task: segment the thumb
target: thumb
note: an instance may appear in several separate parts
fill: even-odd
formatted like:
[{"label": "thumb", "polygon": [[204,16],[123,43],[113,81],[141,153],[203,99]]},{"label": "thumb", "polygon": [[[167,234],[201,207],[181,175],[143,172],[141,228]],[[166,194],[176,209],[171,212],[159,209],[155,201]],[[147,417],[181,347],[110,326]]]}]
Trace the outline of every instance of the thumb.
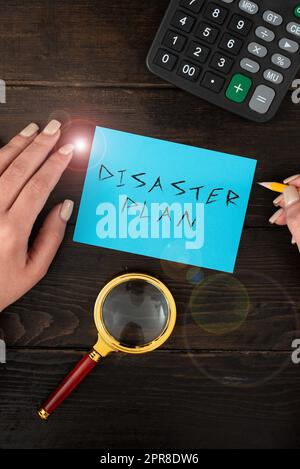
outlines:
[{"label": "thumb", "polygon": [[53,208],[47,217],[36,238],[28,254],[28,260],[27,265],[36,281],[41,280],[46,274],[60,246],[65,234],[67,223],[71,217],[73,211],[74,205],[73,201],[69,200],[65,200],[63,204],[60,204]]},{"label": "thumb", "polygon": [[284,197],[286,217],[287,225],[300,251],[300,195],[298,189],[294,186],[288,186],[284,191]]}]

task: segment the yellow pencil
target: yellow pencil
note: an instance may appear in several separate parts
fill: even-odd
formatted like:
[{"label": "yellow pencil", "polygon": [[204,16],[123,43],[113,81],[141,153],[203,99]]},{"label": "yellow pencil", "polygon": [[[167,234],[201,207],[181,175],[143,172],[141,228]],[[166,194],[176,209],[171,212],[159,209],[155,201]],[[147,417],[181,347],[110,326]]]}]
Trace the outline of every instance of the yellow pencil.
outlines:
[{"label": "yellow pencil", "polygon": [[[281,193],[285,192],[284,191],[288,186],[289,185],[285,184],[274,182],[263,182],[258,184],[274,192]],[[300,188],[298,188],[298,192],[300,192]]]}]

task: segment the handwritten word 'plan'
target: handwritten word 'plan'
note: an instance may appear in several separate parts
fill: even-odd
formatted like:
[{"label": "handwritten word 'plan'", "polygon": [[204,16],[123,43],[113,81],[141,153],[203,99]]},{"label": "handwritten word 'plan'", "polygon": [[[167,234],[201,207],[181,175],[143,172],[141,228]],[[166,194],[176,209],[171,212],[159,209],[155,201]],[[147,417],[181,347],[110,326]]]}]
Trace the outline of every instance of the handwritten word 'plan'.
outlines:
[{"label": "handwritten word 'plan'", "polygon": [[97,127],[92,148],[73,241],[151,257],[229,272],[233,272],[247,208],[256,165],[256,160],[174,143],[104,128]]}]

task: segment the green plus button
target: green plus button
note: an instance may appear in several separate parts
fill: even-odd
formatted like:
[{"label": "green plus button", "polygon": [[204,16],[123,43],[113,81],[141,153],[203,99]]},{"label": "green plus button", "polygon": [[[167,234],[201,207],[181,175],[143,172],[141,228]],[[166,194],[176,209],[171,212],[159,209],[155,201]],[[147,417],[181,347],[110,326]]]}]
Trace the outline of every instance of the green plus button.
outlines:
[{"label": "green plus button", "polygon": [[300,5],[296,6],[298,7],[295,7],[294,11],[294,15],[298,18],[300,18]]},{"label": "green plus button", "polygon": [[241,74],[237,74],[233,76],[231,81],[227,89],[226,93],[226,97],[230,100],[237,103],[243,103],[245,100],[249,92],[252,85],[252,80],[246,76]]}]

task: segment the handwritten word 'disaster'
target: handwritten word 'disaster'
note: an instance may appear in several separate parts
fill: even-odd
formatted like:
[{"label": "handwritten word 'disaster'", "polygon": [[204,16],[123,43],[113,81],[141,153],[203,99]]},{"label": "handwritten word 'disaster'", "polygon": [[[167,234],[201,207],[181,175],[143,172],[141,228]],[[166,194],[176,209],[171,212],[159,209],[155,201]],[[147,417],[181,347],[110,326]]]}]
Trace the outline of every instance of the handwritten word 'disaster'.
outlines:
[{"label": "handwritten word 'disaster'", "polygon": [[117,170],[115,171],[101,163],[99,171],[99,181],[104,182],[102,181],[113,180],[115,188],[142,189],[148,193],[154,193],[156,190],[162,193],[167,189],[172,189],[173,191],[172,195],[175,197],[183,196],[188,193],[195,193],[195,201],[208,205],[215,203],[225,203],[226,207],[236,205],[240,197],[238,193],[230,188],[218,187],[211,187],[201,184],[194,186],[190,186],[188,180],[169,181],[165,178],[160,176],[152,177],[148,177],[146,172],[129,173],[127,169]]}]

